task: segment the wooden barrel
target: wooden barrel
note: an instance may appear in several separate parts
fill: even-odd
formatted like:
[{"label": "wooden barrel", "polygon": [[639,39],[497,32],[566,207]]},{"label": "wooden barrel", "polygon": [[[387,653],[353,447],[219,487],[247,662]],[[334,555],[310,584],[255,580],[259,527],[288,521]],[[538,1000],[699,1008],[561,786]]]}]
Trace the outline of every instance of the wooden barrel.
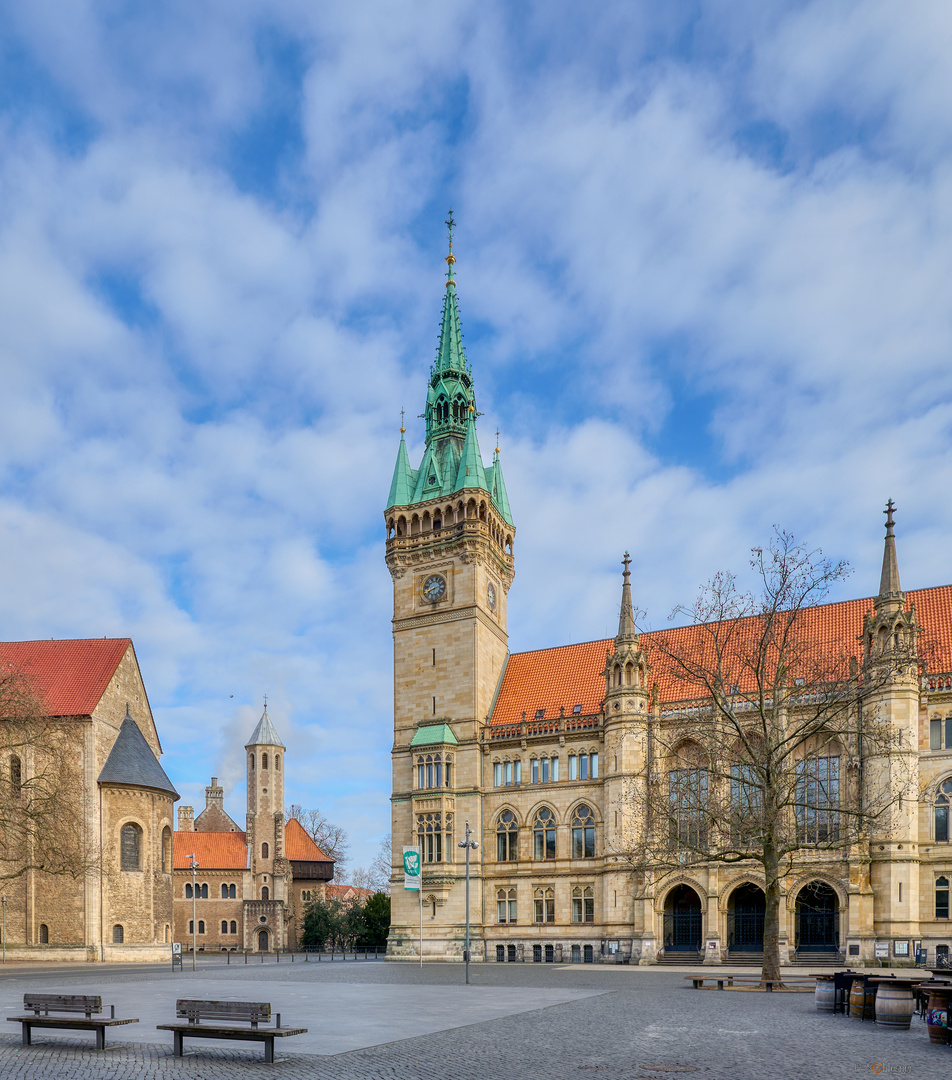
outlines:
[{"label": "wooden barrel", "polygon": [[930,1042],[943,1044],[952,1041],[952,988],[937,988],[929,987],[930,992],[926,1015],[926,1020]]},{"label": "wooden barrel", "polygon": [[909,1029],[914,1008],[913,997],[911,988],[900,986],[892,986],[887,983],[880,983],[878,989],[875,1000],[875,1020],[877,1025],[894,1029]]},{"label": "wooden barrel", "polygon": [[849,1002],[849,1016],[856,1019],[873,1018],[875,1014],[875,998],[876,990],[874,984],[866,984],[864,979],[860,978],[852,980]]},{"label": "wooden barrel", "polygon": [[815,1003],[818,1011],[833,1012],[835,1004],[835,980],[832,975],[830,976],[817,976],[815,994]]}]

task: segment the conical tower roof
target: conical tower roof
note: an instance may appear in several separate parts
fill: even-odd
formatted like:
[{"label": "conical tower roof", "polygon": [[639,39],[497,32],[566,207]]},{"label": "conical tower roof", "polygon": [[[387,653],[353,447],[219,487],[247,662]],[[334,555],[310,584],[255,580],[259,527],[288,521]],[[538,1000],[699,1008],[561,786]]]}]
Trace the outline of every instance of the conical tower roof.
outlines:
[{"label": "conical tower roof", "polygon": [[404,436],[405,428],[401,425],[401,437],[386,509],[396,506],[409,504],[413,495],[416,479],[416,473],[411,467]]},{"label": "conical tower roof", "polygon": [[475,409],[473,408],[470,415],[467,431],[456,479],[455,490],[459,491],[470,488],[479,488],[489,493],[489,488],[477,440],[475,420]]},{"label": "conical tower roof", "polygon": [[256,745],[275,746],[285,748],[273,725],[266,707],[249,741],[245,746],[246,749]]},{"label": "conical tower roof", "polygon": [[180,797],[159,762],[140,729],[131,716],[127,702],[127,710],[114,744],[98,778],[99,784],[142,787],[170,795],[174,801]]}]

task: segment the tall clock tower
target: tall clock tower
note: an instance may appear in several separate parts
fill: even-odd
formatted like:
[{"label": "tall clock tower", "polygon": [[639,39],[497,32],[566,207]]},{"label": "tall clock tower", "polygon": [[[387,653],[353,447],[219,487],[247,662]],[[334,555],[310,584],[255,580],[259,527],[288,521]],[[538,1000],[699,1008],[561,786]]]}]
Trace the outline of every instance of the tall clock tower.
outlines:
[{"label": "tall clock tower", "polygon": [[[497,446],[491,466],[484,466],[477,441],[477,409],[471,368],[464,352],[457,304],[451,216],[444,305],[438,355],[430,370],[425,407],[425,448],[419,468],[411,468],[403,427],[385,515],[387,530],[386,561],[394,583],[394,722],[392,828],[395,857],[392,924],[388,952],[391,957],[420,958],[420,913],[417,893],[403,890],[402,848],[408,845],[420,846],[423,860],[423,956],[431,960],[462,957],[464,933],[464,853],[458,846],[468,821],[476,836],[480,833],[481,756],[478,742],[508,655],[506,623],[507,594],[514,576],[514,529]],[[481,850],[471,851],[471,921],[475,960],[481,933],[479,911]]]}]

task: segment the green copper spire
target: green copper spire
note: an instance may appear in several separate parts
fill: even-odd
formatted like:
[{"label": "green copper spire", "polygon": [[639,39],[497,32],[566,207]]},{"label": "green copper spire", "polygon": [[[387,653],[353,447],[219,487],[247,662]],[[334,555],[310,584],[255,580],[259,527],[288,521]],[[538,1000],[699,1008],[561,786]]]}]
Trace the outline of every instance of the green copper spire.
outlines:
[{"label": "green copper spire", "polygon": [[499,432],[497,430],[497,445],[495,449],[493,464],[487,472],[487,478],[493,502],[501,515],[508,524],[514,525],[501,466],[498,439]]},{"label": "green copper spire", "polygon": [[406,505],[410,503],[416,482],[416,473],[411,467],[405,440],[405,428],[401,422],[401,437],[386,509],[399,505]]},{"label": "green copper spire", "polygon": [[471,407],[465,440],[457,473],[455,487],[457,491],[467,488],[479,488],[488,492],[490,491],[478,445],[475,421],[475,408]]}]

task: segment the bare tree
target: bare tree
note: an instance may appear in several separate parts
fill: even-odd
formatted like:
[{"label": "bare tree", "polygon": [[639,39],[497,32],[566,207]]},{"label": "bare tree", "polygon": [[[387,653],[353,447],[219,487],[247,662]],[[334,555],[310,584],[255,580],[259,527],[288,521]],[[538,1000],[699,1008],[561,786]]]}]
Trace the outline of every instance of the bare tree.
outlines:
[{"label": "bare tree", "polygon": [[98,849],[85,828],[88,797],[76,752],[76,726],[70,721],[48,716],[29,679],[20,672],[10,671],[0,675],[0,880],[20,879],[30,871],[77,877],[98,868]]},{"label": "bare tree", "polygon": [[379,848],[368,868],[358,867],[350,875],[348,883],[358,888],[367,890],[371,892],[381,892],[390,895],[390,879],[392,872],[392,834],[388,833],[381,841]]},{"label": "bare tree", "polygon": [[343,827],[333,824],[322,811],[316,808],[306,809],[297,804],[292,804],[286,814],[286,821],[296,819],[327,857],[335,860],[334,878],[339,882],[346,880],[347,865],[349,860],[349,835]]},{"label": "bare tree", "polygon": [[645,767],[627,791],[630,810],[624,853],[646,894],[668,871],[706,863],[758,864],[763,873],[765,900],[762,980],[780,979],[779,916],[784,882],[803,853],[868,845],[870,833],[888,835],[903,798],[917,798],[902,770],[908,739],[881,715],[878,702],[891,678],[916,679],[917,668],[915,636],[889,641],[889,657],[827,634],[814,612],[833,584],[847,576],[846,563],[828,561],[778,529],[768,549],[753,549],[751,564],[760,581],[758,597],[741,591],[731,574],[717,574],[690,609],[677,609],[671,618],[687,615],[691,628],[651,635],[653,673],[666,681],[666,701],[644,725]]}]

